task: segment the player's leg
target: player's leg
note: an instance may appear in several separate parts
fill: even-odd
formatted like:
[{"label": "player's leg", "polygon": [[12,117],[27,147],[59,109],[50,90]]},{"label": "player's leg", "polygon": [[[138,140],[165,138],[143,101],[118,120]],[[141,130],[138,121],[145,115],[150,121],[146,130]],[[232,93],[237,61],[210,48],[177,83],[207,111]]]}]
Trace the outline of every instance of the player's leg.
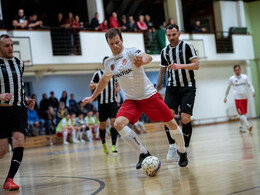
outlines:
[{"label": "player's leg", "polygon": [[250,132],[252,130],[252,126],[249,125],[246,115],[247,111],[247,99],[236,99],[235,102],[237,111],[240,116],[241,126],[239,128],[240,132],[242,132],[243,133],[247,131],[243,128],[243,125],[245,125]]},{"label": "player's leg", "polygon": [[66,127],[62,127],[62,132],[61,130],[63,137],[63,144],[66,145],[70,143],[67,141],[68,133],[68,128]]},{"label": "player's leg", "polygon": [[196,89],[195,88],[185,87],[186,88],[182,88],[180,92],[181,96],[181,104],[180,102],[181,116],[182,130],[184,137],[185,145],[187,154],[188,154],[189,156],[191,151],[189,147],[192,134],[192,129],[191,118],[193,111],[194,103],[195,99]]},{"label": "player's leg", "polygon": [[144,113],[154,122],[157,121],[162,121],[170,130],[171,135],[176,142],[178,146],[179,155],[180,155],[179,165],[183,167],[188,165],[188,161],[187,157],[186,155],[183,136],[182,132],[180,128],[177,124],[172,114],[172,113],[168,107],[163,101],[159,93],[156,93],[156,94],[149,98],[145,100],[143,100],[140,104]]},{"label": "player's leg", "polygon": [[116,144],[118,135],[118,131],[116,130],[114,125],[116,117],[117,111],[118,110],[117,103],[111,103],[110,106],[109,116],[110,120],[111,130],[110,128],[111,137],[112,145],[111,150],[113,154],[117,154],[118,150],[117,152]]},{"label": "player's leg", "polygon": [[99,125],[100,137],[102,144],[104,153],[107,154],[109,153],[109,151],[106,141],[106,132],[107,120],[109,116],[107,110],[107,105],[105,104],[100,104],[98,107],[99,113],[100,127]]}]

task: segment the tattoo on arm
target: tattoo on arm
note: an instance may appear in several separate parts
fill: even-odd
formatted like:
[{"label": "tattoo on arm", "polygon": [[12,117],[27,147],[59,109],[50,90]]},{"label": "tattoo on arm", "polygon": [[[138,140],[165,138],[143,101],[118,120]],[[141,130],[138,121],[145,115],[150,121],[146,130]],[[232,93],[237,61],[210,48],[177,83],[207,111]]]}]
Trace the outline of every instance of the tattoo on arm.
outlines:
[{"label": "tattoo on arm", "polygon": [[160,71],[158,75],[156,87],[157,91],[160,89],[163,84],[165,80],[166,74],[166,69],[168,68],[164,67],[162,67],[161,66]]}]

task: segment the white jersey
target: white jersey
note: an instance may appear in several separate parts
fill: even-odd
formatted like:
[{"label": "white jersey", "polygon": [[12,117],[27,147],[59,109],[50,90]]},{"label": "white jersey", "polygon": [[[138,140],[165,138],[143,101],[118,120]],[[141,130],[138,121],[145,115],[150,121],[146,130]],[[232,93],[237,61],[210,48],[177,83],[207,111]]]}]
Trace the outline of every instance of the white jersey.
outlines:
[{"label": "white jersey", "polygon": [[226,93],[226,98],[229,92],[230,87],[233,86],[234,93],[235,97],[235,99],[247,99],[248,97],[248,86],[251,90],[253,94],[254,90],[254,89],[252,85],[247,76],[248,75],[242,74],[239,75],[241,76],[237,76],[235,75],[230,77],[229,82],[229,84]]},{"label": "white jersey", "polygon": [[118,82],[124,94],[125,98],[125,99],[140,100],[146,99],[150,97],[156,93],[157,92],[153,85],[146,75],[142,66],[138,68],[134,65],[133,61],[134,57],[139,55],[143,52],[142,51],[138,49],[133,47],[134,48],[124,48],[124,49],[120,54],[115,56],[111,56],[105,61],[104,65],[105,75],[109,76],[113,75]]}]

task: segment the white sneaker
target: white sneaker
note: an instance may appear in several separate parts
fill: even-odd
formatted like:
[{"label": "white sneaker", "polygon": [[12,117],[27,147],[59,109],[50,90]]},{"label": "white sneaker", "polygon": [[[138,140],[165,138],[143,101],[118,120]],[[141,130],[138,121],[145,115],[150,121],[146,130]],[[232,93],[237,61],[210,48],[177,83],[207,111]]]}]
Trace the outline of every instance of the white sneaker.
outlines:
[{"label": "white sneaker", "polygon": [[187,156],[188,158],[191,154],[191,148],[190,147],[186,147],[185,150],[187,154]]},{"label": "white sneaker", "polygon": [[62,143],[65,145],[68,145],[70,143],[66,141]]},{"label": "white sneaker", "polygon": [[80,143],[80,141],[78,140],[73,140],[73,143],[76,144]]},{"label": "white sneaker", "polygon": [[245,133],[247,131],[242,127],[240,125],[239,129],[240,133]]},{"label": "white sneaker", "polygon": [[177,148],[176,144],[172,144],[172,146],[171,144],[168,150],[168,152],[166,158],[168,160],[180,161],[179,160],[179,155],[177,153]]},{"label": "white sneaker", "polygon": [[81,144],[82,143],[85,143],[85,140],[84,139],[80,139]]}]

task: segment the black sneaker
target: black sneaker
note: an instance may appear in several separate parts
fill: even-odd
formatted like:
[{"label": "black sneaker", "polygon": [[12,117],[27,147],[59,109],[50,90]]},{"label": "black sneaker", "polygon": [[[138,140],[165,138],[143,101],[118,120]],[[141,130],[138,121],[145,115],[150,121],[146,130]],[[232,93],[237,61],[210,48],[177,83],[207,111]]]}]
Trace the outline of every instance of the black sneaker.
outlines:
[{"label": "black sneaker", "polygon": [[177,149],[177,153],[178,153],[180,157],[179,164],[180,167],[186,167],[188,164],[187,153],[186,152],[184,153],[180,153]]},{"label": "black sneaker", "polygon": [[139,157],[139,161],[136,166],[136,169],[140,169],[142,165],[142,161],[147,157],[152,155],[147,151],[149,153],[143,154],[145,153],[141,153]]}]

